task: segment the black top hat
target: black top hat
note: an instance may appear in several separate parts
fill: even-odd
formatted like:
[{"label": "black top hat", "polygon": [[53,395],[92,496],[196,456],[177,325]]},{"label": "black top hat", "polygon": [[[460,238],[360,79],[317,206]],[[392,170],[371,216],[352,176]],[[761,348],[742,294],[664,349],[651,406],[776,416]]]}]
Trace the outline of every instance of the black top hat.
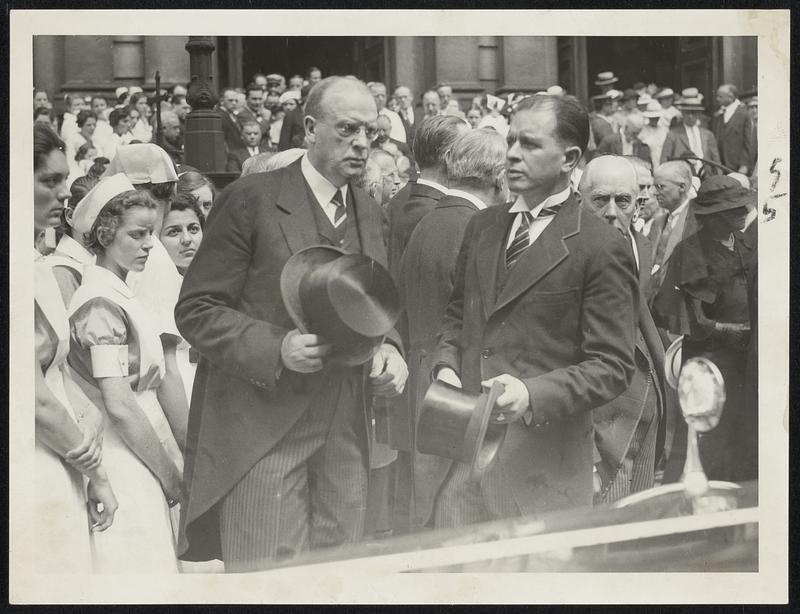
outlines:
[{"label": "black top hat", "polygon": [[736,179],[725,175],[715,175],[703,181],[697,192],[693,210],[696,215],[707,215],[724,211],[741,208],[755,203],[755,193],[742,186]]},{"label": "black top hat", "polygon": [[400,306],[398,292],[388,272],[377,262],[363,254],[349,253],[331,246],[318,245],[305,248],[292,255],[284,266],[281,276],[281,292],[286,309],[292,320],[301,332],[317,334],[332,344],[331,362],[347,365],[360,365],[371,359],[382,343],[386,334],[392,329],[400,315]]},{"label": "black top hat", "polygon": [[470,465],[472,479],[477,482],[495,459],[505,436],[507,425],[489,424],[492,410],[504,389],[502,384],[495,382],[490,389],[479,394],[471,394],[441,381],[434,381],[425,393],[416,434],[416,447],[419,452],[445,457]]}]

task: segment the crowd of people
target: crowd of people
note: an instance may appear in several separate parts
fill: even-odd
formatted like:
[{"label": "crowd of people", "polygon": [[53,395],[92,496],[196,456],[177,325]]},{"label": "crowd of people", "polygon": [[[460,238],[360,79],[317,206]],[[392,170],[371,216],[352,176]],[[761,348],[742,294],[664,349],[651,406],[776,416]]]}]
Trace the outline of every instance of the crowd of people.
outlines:
[{"label": "crowd of people", "polygon": [[[637,83],[620,91],[613,72],[599,73],[591,112],[559,85],[532,94],[482,95],[464,104],[445,83],[423,93],[417,106],[411,88],[333,76],[312,67],[305,77],[256,74],[247,88],[227,88],[219,98],[228,170],[241,176],[218,194],[212,180],[184,163],[183,135],[190,108],[182,85],[149,98],[140,88],[118,88],[112,107],[104,97],[65,96],[63,115],[56,117],[45,91],[34,91],[34,194],[37,504],[44,571],[132,572],[247,571],[313,549],[527,514],[604,505],[682,475],[687,435],[673,391],[664,378],[666,349],[682,343],[682,358],[711,357],[725,377],[727,400],[721,423],[699,440],[702,461],[710,478],[740,481],[757,477],[757,214],[755,193],[757,98],[742,103],[733,84],[718,86],[716,114],[706,117],[702,92]],[[319,243],[363,254],[385,267],[399,291],[401,317],[370,360],[354,366],[335,361],[328,340],[297,328],[282,299],[281,271],[292,254]],[[423,397],[434,379],[473,393],[502,384],[491,422],[508,428],[498,459],[477,482],[466,464],[419,452],[414,445]]]}]

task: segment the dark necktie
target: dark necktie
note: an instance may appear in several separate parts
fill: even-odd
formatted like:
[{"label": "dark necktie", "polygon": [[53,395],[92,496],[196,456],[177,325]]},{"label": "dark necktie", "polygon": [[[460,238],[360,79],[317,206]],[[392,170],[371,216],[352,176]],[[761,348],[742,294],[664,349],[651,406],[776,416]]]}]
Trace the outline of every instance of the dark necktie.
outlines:
[{"label": "dark necktie", "polygon": [[337,189],[330,202],[336,207],[333,223],[334,227],[338,227],[346,217],[346,210],[344,200],[342,196],[341,189]]},{"label": "dark necktie", "polygon": [[518,227],[513,240],[506,250],[506,266],[509,270],[529,245],[529,230],[532,219],[532,215],[529,211],[521,212],[521,221]]},{"label": "dark necktie", "polygon": [[[530,225],[534,218],[530,211],[522,212],[522,220],[515,234],[514,239],[506,251],[506,265],[509,270],[529,245],[529,231]],[[554,216],[560,209],[563,203],[556,204],[542,208],[536,217],[536,219]]]}]

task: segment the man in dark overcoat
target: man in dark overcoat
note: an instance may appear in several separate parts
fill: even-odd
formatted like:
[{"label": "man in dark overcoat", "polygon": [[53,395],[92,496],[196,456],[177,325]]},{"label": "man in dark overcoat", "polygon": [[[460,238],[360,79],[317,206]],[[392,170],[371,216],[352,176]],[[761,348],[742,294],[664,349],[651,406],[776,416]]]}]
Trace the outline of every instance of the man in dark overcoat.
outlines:
[{"label": "man in dark overcoat", "polygon": [[393,343],[385,342],[370,363],[352,368],[329,361],[331,347],[318,335],[301,333],[292,321],[281,298],[280,276],[289,256],[311,245],[325,244],[366,255],[385,265],[386,259],[381,209],[352,181],[363,174],[377,115],[374,99],[361,81],[333,76],[318,83],[311,92],[304,113],[309,150],[299,161],[273,173],[249,175],[233,183],[221,194],[209,218],[204,241],[186,275],[175,313],[180,332],[200,354],[189,419],[185,479],[188,495],[183,504],[178,550],[184,560],[223,559],[227,571],[251,570],[308,549],[358,542],[362,535],[367,494],[369,407],[369,395],[396,395],[403,389],[407,373],[404,360]]},{"label": "man in dark overcoat", "polygon": [[593,503],[593,439],[592,410],[614,399],[629,386],[634,370],[634,352],[638,291],[631,251],[620,233],[581,208],[570,186],[570,178],[589,141],[589,116],[572,96],[536,95],[521,101],[511,121],[508,138],[507,175],[510,190],[518,196],[513,204],[490,208],[473,216],[467,228],[457,262],[455,281],[433,362],[436,378],[475,393],[497,381],[504,386],[491,420],[508,428],[496,461],[478,484],[469,479],[470,467],[455,462],[435,503],[435,526],[450,527],[496,518],[589,506]]}]

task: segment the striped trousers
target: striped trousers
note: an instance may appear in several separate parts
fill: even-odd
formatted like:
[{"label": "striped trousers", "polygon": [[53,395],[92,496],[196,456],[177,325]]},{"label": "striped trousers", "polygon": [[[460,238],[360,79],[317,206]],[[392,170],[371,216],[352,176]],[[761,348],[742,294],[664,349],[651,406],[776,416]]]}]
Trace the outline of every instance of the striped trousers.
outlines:
[{"label": "striped trousers", "polygon": [[284,560],[310,549],[357,543],[363,535],[368,485],[368,459],[365,418],[357,378],[344,377],[337,397],[333,389],[318,397],[282,440],[245,475],[224,498],[220,507],[220,531],[225,572],[251,571],[269,566],[274,560]]}]

